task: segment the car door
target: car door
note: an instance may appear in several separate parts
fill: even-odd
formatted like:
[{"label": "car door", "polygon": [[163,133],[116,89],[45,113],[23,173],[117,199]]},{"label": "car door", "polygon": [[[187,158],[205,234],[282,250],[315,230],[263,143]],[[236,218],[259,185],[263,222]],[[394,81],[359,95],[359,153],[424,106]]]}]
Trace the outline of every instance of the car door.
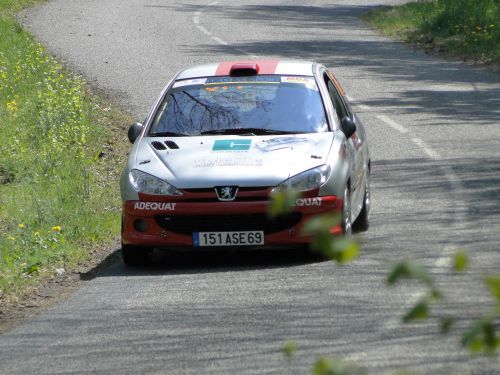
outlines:
[{"label": "car door", "polygon": [[[364,139],[362,127],[356,129],[356,131],[350,138],[348,141],[348,148],[352,150],[353,160],[350,173],[351,179],[351,198],[353,203],[353,208],[355,211],[364,192],[361,187],[363,182],[363,175],[364,171],[363,166],[364,163],[363,146]],[[344,117],[348,117],[358,126],[356,119],[349,106],[345,97],[345,93],[333,74],[329,71],[325,71],[324,76],[325,84],[328,90],[329,95],[339,119],[341,121]]]}]

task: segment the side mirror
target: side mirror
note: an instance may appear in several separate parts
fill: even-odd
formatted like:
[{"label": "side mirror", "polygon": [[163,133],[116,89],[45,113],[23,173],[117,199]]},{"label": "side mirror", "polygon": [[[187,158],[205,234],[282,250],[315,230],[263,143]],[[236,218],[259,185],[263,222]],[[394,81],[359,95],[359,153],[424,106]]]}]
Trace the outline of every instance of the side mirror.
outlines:
[{"label": "side mirror", "polygon": [[356,132],[356,126],[354,122],[350,117],[347,116],[341,119],[341,129],[342,131],[348,139]]},{"label": "side mirror", "polygon": [[143,128],[143,124],[139,122],[136,122],[129,128],[128,133],[128,137],[129,141],[133,144],[137,138],[140,134]]}]

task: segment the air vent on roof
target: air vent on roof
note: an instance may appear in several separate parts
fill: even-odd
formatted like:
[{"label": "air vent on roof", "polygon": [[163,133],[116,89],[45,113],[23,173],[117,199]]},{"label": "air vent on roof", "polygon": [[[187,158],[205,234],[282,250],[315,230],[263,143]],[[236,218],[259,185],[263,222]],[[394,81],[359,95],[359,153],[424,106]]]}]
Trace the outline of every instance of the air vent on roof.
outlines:
[{"label": "air vent on roof", "polygon": [[151,144],[155,149],[160,150],[165,150],[166,148],[166,146],[162,143],[158,141],[153,141]]},{"label": "air vent on roof", "polygon": [[179,147],[174,141],[168,140],[164,142],[166,143],[165,144],[169,147],[167,148],[174,149],[179,149]]},{"label": "air vent on roof", "polygon": [[259,65],[255,63],[237,63],[233,65],[232,64],[230,71],[230,75],[233,76],[250,76],[257,75],[259,71]]}]

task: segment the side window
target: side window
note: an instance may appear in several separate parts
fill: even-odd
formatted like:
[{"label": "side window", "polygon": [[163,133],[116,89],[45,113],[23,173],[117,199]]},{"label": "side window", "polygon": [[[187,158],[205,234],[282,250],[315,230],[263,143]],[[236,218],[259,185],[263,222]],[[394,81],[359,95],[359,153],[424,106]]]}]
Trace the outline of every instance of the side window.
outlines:
[{"label": "side window", "polygon": [[344,101],[343,101],[339,92],[338,91],[336,85],[332,81],[329,76],[325,73],[324,75],[325,83],[327,87],[330,97],[332,101],[338,117],[340,120],[346,116],[349,116],[349,112],[345,105]]}]

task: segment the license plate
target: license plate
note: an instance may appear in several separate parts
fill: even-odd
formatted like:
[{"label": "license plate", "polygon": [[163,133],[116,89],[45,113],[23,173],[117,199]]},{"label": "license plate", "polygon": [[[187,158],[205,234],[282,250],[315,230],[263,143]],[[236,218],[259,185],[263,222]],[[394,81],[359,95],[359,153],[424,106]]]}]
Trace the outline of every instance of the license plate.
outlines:
[{"label": "license plate", "polygon": [[193,244],[195,247],[206,246],[245,246],[264,245],[264,231],[242,231],[240,232],[197,232],[193,233]]}]

